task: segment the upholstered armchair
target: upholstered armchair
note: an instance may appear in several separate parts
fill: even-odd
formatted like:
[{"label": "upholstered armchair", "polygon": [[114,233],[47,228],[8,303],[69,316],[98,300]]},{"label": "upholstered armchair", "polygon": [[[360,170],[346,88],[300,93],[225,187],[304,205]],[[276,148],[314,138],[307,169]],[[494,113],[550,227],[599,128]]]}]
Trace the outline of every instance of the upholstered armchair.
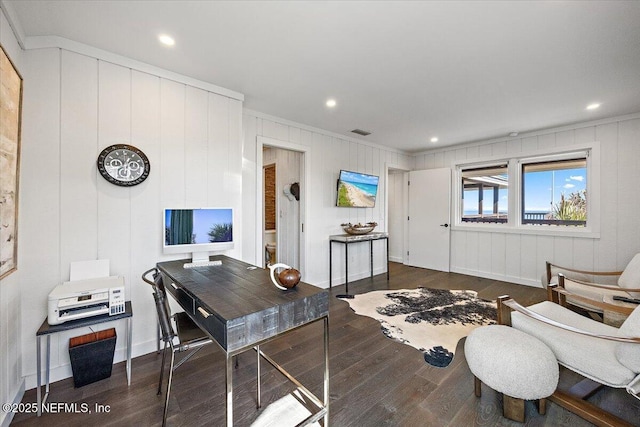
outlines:
[{"label": "upholstered armchair", "polygon": [[[600,308],[617,311],[628,317],[619,329],[578,314],[562,305],[572,296],[569,291],[556,285],[549,285],[553,301],[547,301],[527,307],[522,306],[508,296],[498,298],[498,323],[511,326],[539,339],[549,347],[560,364],[586,378],[568,391],[556,390],[549,399],[596,425],[632,425],[585,400],[601,387],[606,386],[625,389],[640,400],[640,307],[633,309],[612,305]],[[606,304],[597,300],[593,303]]]},{"label": "upholstered armchair", "polygon": [[605,296],[618,296],[628,298],[640,298],[640,254],[636,254],[623,271],[591,271],[575,269],[561,266],[548,261],[546,263],[546,273],[543,279],[543,285],[559,284],[558,275],[562,273],[565,277],[564,284],[565,289],[571,293],[566,298],[568,303],[584,309],[589,312],[602,313],[603,309],[598,304],[594,304],[587,300],[602,302]]}]

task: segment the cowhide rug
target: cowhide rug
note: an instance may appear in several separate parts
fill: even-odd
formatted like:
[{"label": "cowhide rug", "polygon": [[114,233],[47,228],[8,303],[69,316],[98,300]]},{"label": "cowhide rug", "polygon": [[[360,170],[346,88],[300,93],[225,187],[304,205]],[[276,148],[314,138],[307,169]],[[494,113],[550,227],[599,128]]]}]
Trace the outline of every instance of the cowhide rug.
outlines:
[{"label": "cowhide rug", "polygon": [[422,288],[412,290],[374,291],[359,295],[347,301],[356,314],[372,317],[380,322],[383,335],[422,351],[426,362],[437,367],[447,367],[453,359],[458,340],[468,335],[473,329],[483,325],[494,324],[496,320],[496,303],[479,299],[475,291],[467,290],[447,290]]}]

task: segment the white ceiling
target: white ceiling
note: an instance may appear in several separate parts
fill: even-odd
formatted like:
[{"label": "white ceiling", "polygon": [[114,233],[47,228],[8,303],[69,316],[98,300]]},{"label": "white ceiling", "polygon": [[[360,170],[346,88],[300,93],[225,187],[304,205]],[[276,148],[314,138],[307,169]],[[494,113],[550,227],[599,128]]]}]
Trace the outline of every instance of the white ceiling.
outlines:
[{"label": "white ceiling", "polygon": [[[348,136],[355,127],[373,132],[363,140],[414,152],[445,145],[503,136],[511,132],[533,130],[640,111],[640,1],[473,2],[327,1],[284,2],[140,1],[26,1],[6,0],[26,37],[52,35],[66,38],[246,94],[244,107]],[[173,48],[162,47],[156,39],[159,33],[171,34],[177,42]],[[332,110],[323,105],[328,97],[336,98],[338,105]],[[588,111],[584,108],[591,102],[603,103],[598,110]],[[433,135],[439,137],[439,143],[428,142]]]}]

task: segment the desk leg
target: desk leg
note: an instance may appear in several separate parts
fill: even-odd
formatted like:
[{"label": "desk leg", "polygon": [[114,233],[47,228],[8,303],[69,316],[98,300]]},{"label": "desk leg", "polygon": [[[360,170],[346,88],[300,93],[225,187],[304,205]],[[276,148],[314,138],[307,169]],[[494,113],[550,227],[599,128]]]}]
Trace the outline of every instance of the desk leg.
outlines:
[{"label": "desk leg", "polygon": [[324,379],[324,405],[327,411],[324,417],[324,427],[329,426],[329,402],[330,398],[329,393],[329,319],[327,315],[324,319],[324,360],[325,364]]},{"label": "desk leg", "polygon": [[330,239],[329,246],[330,244],[329,251],[329,258],[330,256],[329,263],[329,280],[330,290],[332,287],[332,242]]},{"label": "desk leg", "polygon": [[127,378],[127,383],[129,387],[131,383],[131,364],[132,342],[132,319],[130,316],[127,320],[127,360],[126,364]]},{"label": "desk leg", "polygon": [[257,408],[261,408],[261,371],[260,358],[261,360],[260,353],[260,345],[256,346],[257,360]]},{"label": "desk leg", "polygon": [[233,372],[233,358],[226,352],[226,411],[227,427],[233,427],[233,380],[232,376]]}]

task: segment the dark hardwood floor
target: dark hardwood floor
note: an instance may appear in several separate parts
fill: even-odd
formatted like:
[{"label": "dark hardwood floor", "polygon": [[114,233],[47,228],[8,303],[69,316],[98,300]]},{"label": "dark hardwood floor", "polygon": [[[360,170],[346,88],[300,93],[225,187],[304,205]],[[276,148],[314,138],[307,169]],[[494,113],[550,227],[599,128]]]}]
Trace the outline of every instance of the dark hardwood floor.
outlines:
[{"label": "dark hardwood floor", "polygon": [[[473,379],[464,357],[464,338],[458,344],[454,360],[448,368],[435,368],[425,363],[420,351],[385,338],[380,331],[380,324],[371,318],[355,315],[345,301],[332,297],[330,304],[330,423],[335,426],[517,426],[521,424],[502,418],[502,396],[484,385],[481,399],[473,394]],[[21,426],[37,425],[70,427],[92,425],[131,426],[161,425],[164,398],[156,395],[161,356],[154,353],[133,359],[132,385],[127,388],[124,363],[115,364],[111,378],[75,390],[71,378],[51,385],[50,402],[87,403],[92,410],[96,404],[108,406],[110,413],[77,414],[73,413],[44,414],[40,419],[31,414],[17,414],[12,425]],[[168,426],[220,426],[225,424],[224,354],[214,345],[206,347],[175,372],[169,410]],[[492,299],[507,293],[526,305],[545,300],[545,292],[540,289],[473,277],[414,268],[392,263],[390,281],[383,275],[350,283],[350,293],[363,293],[371,290],[425,287],[476,290],[481,298]],[[318,395],[322,397],[322,323],[317,323],[288,334],[263,346],[264,350]],[[240,355],[239,366],[234,374],[234,413],[237,426],[248,425],[261,413],[255,406],[255,353],[251,351]],[[616,413],[631,422],[640,425],[640,402],[622,390],[604,389],[592,397],[592,401]],[[587,426],[592,425],[553,403],[548,403],[546,416],[539,415],[530,401],[526,403],[526,426]],[[293,390],[293,386],[267,364],[263,362],[263,408]],[[575,374],[561,369],[561,385],[575,380]],[[35,389],[25,392],[23,402],[36,402]],[[344,285],[331,290],[332,296],[344,292]]]}]

